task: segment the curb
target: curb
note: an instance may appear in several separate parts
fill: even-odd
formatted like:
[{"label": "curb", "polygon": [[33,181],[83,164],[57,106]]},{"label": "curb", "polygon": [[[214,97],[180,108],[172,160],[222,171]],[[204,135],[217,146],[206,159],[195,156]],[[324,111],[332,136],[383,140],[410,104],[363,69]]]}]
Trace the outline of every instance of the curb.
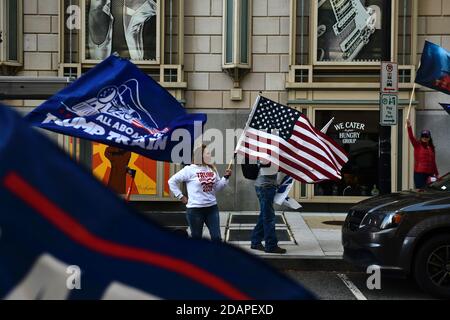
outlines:
[{"label": "curb", "polygon": [[285,271],[289,270],[298,271],[315,271],[334,272],[332,271],[341,272],[357,272],[361,270],[347,262],[340,256],[313,257],[305,256],[292,256],[290,257],[277,258],[273,257],[261,257],[264,261],[277,269]]}]

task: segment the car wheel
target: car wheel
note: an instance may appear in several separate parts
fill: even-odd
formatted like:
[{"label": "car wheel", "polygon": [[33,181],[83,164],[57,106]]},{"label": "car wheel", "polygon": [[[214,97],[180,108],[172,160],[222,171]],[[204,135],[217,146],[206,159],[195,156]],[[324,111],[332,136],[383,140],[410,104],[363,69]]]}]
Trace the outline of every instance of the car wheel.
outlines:
[{"label": "car wheel", "polygon": [[414,275],[417,282],[422,289],[434,296],[440,298],[450,299],[450,235],[440,235],[432,238],[423,244],[419,249],[416,256],[415,261]]}]

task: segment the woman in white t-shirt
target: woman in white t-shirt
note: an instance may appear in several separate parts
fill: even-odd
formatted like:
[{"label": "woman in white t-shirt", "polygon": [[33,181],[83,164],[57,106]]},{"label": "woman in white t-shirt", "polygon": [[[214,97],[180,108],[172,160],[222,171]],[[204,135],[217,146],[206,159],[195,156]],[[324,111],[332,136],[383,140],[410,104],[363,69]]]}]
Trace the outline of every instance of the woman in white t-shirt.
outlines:
[{"label": "woman in white t-shirt", "polygon": [[[212,241],[221,241],[219,217],[219,212],[216,197],[216,192],[221,190],[228,185],[228,180],[231,175],[232,171],[227,169],[223,178],[220,177],[216,168],[212,163],[210,154],[204,144],[194,152],[193,164],[186,166],[181,170],[170,178],[168,182],[171,192],[182,202],[186,205],[187,210],[186,214],[191,233],[192,238],[201,238],[204,224],[208,227]],[[186,183],[187,191],[187,196],[182,193],[179,185],[184,182]]]}]

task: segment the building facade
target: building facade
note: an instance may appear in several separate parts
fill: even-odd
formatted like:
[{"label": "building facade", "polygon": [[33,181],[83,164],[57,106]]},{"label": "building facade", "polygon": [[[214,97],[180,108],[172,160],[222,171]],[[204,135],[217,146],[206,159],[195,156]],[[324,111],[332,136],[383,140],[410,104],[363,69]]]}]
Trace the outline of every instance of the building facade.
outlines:
[{"label": "building facade", "polygon": [[[342,181],[310,185],[296,183],[291,195],[303,204],[351,204],[368,197],[378,186],[379,169],[378,158],[380,135],[379,117],[380,61],[393,61],[399,64],[399,124],[391,128],[391,191],[413,188],[413,156],[404,125],[412,97],[411,119],[417,130],[430,128],[437,148],[437,161],[440,174],[450,171],[450,132],[447,115],[438,102],[450,102],[449,96],[419,87],[411,97],[415,75],[425,39],[450,50],[450,0],[360,0],[354,1],[316,0],[107,0],[101,1],[79,0],[0,0],[0,30],[3,36],[0,46],[1,100],[25,114],[41,103],[32,96],[9,93],[11,83],[25,81],[53,83],[61,79],[78,77],[113,52],[131,59],[143,70],[163,85],[191,112],[203,112],[208,114],[207,130],[213,128],[224,132],[228,129],[243,128],[258,93],[304,112],[316,127],[320,128],[335,118],[327,132],[350,153],[350,160],[344,169]],[[167,179],[179,167],[169,164],[156,162],[133,154],[129,165],[138,170],[132,198],[136,202],[151,203],[150,208],[178,208],[167,187]],[[100,179],[107,183],[114,163],[105,156],[105,146],[60,135],[49,134],[73,157],[91,170]],[[223,210],[256,210],[257,204],[252,182],[244,179],[238,167],[229,188],[218,197]],[[218,159],[225,164],[230,159]],[[220,171],[227,165],[219,165]],[[131,181],[127,177],[127,188]]]}]

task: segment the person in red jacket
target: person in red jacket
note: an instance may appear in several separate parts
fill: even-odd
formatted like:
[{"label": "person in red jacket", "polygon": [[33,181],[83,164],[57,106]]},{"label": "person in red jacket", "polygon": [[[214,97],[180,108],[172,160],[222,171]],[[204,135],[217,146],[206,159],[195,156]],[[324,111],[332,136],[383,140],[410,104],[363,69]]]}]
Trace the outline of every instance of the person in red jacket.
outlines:
[{"label": "person in red jacket", "polygon": [[414,158],[415,162],[414,167],[414,181],[416,189],[420,189],[426,186],[427,180],[431,177],[438,177],[438,172],[436,164],[435,155],[435,147],[429,130],[422,130],[420,140],[417,140],[414,136],[411,126],[410,120],[407,120],[407,124],[408,134],[410,140],[414,148]]}]

